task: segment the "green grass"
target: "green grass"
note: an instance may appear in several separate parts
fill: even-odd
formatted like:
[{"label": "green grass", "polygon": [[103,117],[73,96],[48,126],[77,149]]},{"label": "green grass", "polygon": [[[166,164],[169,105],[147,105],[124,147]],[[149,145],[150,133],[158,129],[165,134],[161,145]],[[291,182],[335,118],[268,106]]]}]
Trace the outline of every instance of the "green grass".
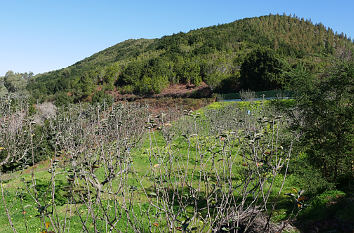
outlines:
[{"label": "green grass", "polygon": [[[271,90],[269,91],[265,91],[255,92],[255,98],[263,98],[264,95],[264,98],[269,98],[279,96],[277,95],[282,96],[291,97],[293,93],[289,92],[290,91],[275,90]],[[225,94],[219,94],[218,96],[223,99],[225,100],[240,99],[241,97],[240,93],[229,93]]]}]

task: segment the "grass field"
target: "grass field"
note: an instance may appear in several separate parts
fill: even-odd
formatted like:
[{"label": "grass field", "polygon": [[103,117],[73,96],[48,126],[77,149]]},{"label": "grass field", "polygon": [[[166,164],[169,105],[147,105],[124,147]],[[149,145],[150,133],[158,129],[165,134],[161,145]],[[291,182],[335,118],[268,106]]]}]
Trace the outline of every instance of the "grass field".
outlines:
[{"label": "grass field", "polygon": [[[255,219],[263,219],[267,216],[271,219],[274,229],[287,220],[295,224],[296,217],[305,225],[312,221],[327,218],[326,211],[335,209],[343,221],[348,221],[352,214],[346,210],[338,208],[346,194],[338,191],[328,192],[314,198],[298,192],[305,187],[296,172],[291,172],[292,161],[299,157],[294,150],[294,134],[288,130],[289,121],[268,100],[242,103],[217,102],[194,112],[184,111],[184,116],[174,122],[165,122],[162,116],[148,116],[148,120],[142,126],[145,130],[127,137],[131,128],[119,129],[121,134],[115,139],[111,138],[119,131],[107,131],[102,122],[110,122],[109,114],[100,118],[82,137],[82,142],[95,146],[79,147],[80,151],[71,149],[58,151],[55,156],[23,170],[1,175],[3,201],[0,207],[0,232],[13,232],[9,222],[9,215],[13,226],[18,232],[181,232],[242,231],[251,225],[244,222],[250,221],[250,216]],[[291,105],[291,100],[283,100],[277,103],[286,106]],[[296,228],[289,225],[284,231],[297,232]],[[244,219],[235,217],[235,214],[244,215]],[[352,202],[348,207],[353,210]]]}]

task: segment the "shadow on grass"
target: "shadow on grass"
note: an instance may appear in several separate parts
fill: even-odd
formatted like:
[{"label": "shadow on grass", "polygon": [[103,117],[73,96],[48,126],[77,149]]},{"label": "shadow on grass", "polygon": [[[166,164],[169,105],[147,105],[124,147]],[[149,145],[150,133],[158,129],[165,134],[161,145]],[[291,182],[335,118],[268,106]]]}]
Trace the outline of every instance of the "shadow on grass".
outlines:
[{"label": "shadow on grass", "polygon": [[302,232],[337,232],[350,233],[354,232],[354,197],[347,195],[343,192],[334,190],[335,191],[328,191],[316,197],[311,201],[311,205],[304,209],[299,215],[296,222],[295,221],[295,226]]}]

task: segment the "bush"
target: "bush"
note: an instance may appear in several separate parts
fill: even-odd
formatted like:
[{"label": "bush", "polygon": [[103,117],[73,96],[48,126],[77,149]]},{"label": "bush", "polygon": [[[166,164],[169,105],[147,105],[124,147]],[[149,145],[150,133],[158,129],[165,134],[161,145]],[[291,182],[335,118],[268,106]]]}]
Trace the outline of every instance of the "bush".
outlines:
[{"label": "bush", "polygon": [[105,103],[109,105],[110,105],[114,102],[114,98],[110,95],[106,93],[103,91],[99,91],[95,93],[92,97],[92,103]]},{"label": "bush", "polygon": [[67,94],[69,93],[64,92],[60,92],[55,95],[55,105],[58,106],[67,106],[71,103],[73,102],[73,97],[69,95]]},{"label": "bush", "polygon": [[118,90],[121,94],[130,94],[134,93],[134,89],[135,89],[133,85],[127,85],[125,86],[119,87]]}]

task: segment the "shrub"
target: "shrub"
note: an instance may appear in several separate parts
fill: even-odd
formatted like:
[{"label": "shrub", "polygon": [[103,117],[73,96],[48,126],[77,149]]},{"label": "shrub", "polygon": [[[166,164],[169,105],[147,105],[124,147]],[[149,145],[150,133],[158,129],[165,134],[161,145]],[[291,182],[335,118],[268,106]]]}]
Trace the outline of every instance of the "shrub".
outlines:
[{"label": "shrub", "polygon": [[103,91],[99,91],[95,93],[92,97],[92,103],[105,103],[109,105],[111,105],[114,101],[113,97],[112,96],[108,94]]}]

